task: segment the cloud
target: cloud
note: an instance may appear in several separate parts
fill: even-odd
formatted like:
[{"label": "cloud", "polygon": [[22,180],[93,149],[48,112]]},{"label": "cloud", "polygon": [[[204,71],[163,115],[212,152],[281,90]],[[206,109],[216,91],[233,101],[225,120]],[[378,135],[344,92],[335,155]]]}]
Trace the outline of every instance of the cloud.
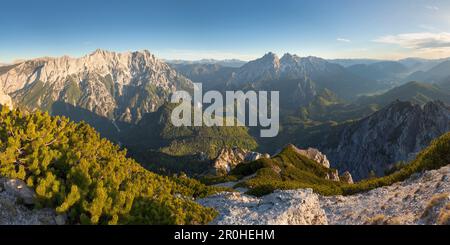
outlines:
[{"label": "cloud", "polygon": [[351,40],[344,38],[337,38],[337,41],[341,42],[350,43],[351,41]]},{"label": "cloud", "polygon": [[404,48],[413,49],[427,49],[446,48],[450,48],[450,33],[446,32],[435,33],[427,32],[423,32],[419,33],[410,33],[394,35],[389,35],[377,38],[373,41],[380,43],[398,45]]},{"label": "cloud", "polygon": [[437,11],[439,10],[439,7],[434,5],[428,5],[426,6],[425,6],[428,10]]}]

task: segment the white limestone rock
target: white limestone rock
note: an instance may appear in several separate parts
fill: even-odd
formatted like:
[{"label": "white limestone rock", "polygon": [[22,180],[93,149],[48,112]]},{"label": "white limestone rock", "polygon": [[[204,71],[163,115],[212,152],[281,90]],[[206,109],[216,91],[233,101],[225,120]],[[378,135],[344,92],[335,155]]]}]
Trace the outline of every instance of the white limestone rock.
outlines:
[{"label": "white limestone rock", "polygon": [[298,190],[276,191],[271,194],[260,198],[254,197],[240,193],[222,193],[199,200],[197,201],[202,205],[215,208],[219,211],[219,216],[210,224],[227,225],[318,225],[327,224],[327,220],[324,212],[320,207],[318,195],[313,193],[311,189]]}]

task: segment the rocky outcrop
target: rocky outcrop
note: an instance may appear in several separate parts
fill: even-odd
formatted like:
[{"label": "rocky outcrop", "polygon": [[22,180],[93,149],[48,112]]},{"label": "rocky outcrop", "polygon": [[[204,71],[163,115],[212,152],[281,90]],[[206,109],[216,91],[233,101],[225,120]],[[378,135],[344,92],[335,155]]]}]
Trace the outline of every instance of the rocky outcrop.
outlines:
[{"label": "rocky outcrop", "polygon": [[339,174],[338,170],[334,169],[332,171],[327,174],[326,179],[333,181],[339,182],[340,180]]},{"label": "rocky outcrop", "polygon": [[[324,177],[328,180],[337,181],[335,182],[341,181],[339,174],[339,171],[335,169],[330,169],[330,163],[328,160],[326,155],[321,152],[317,149],[313,148],[309,148],[305,150],[304,149],[300,149],[295,146],[291,144],[290,144],[286,147],[289,147],[299,154],[308,158],[312,160],[326,168],[330,170],[326,177]],[[344,182],[352,184],[353,180],[351,175],[348,171],[346,172],[345,172],[343,176],[344,178]]]},{"label": "rocky outcrop", "polygon": [[354,182],[352,176],[350,172],[347,171],[343,173],[342,176],[338,177],[340,178],[340,182],[341,181],[348,184],[353,184]]},{"label": "rocky outcrop", "polygon": [[303,189],[284,191],[276,191],[269,195],[258,198],[240,193],[234,193],[224,192],[199,200],[198,203],[218,210],[219,216],[210,224],[224,224],[228,225],[243,224],[247,225],[288,224],[327,224],[338,225],[347,224],[351,225],[376,224],[450,224],[450,165],[442,168],[411,176],[408,180],[385,187],[375,189],[369,192],[348,196],[320,196],[314,193],[309,189]]},{"label": "rocky outcrop", "polygon": [[[13,179],[0,178],[0,225],[51,225],[60,224],[64,221],[61,218],[57,219],[57,216],[54,210],[48,209],[35,209],[29,204],[33,204],[35,195],[33,190],[29,189],[23,182]],[[27,203],[27,206],[23,205]]]},{"label": "rocky outcrop", "polygon": [[222,193],[197,201],[202,205],[214,208],[219,211],[219,216],[211,223],[219,225],[310,225],[327,224],[327,220],[324,211],[320,208],[318,195],[313,193],[311,189],[305,190],[277,191],[272,194],[259,198],[254,197],[239,193]]},{"label": "rocky outcrop", "polygon": [[366,118],[341,128],[335,133],[324,139],[322,144],[318,146],[327,156],[333,164],[333,167],[342,170],[348,170],[356,180],[362,179],[367,177],[371,171],[375,171],[377,176],[383,176],[386,170],[390,169],[396,162],[408,160],[416,153],[428,146],[432,140],[449,131],[450,131],[450,107],[438,101],[426,103],[423,107],[407,102],[396,101],[383,109]]},{"label": "rocky outcrop", "polygon": [[270,154],[263,154],[256,152],[249,151],[236,147],[230,148],[224,148],[219,152],[218,156],[214,160],[212,166],[213,166],[210,172],[217,175],[225,175],[233,169],[239,164],[241,163],[255,161],[261,158],[270,158]]},{"label": "rocky outcrop", "polygon": [[308,158],[317,162],[323,166],[327,168],[330,168],[330,163],[327,158],[327,156],[322,153],[317,149],[313,148],[309,148],[305,150],[301,149],[297,149],[297,152],[302,155]]},{"label": "rocky outcrop", "polygon": [[118,53],[101,50],[97,50],[91,54],[78,58],[65,56],[57,58],[43,58],[26,61],[16,65],[4,73],[0,74],[0,90],[11,96],[14,102],[30,109],[49,109],[55,101],[63,102],[81,108],[86,109],[100,116],[127,122],[139,120],[144,113],[154,111],[163,103],[169,99],[169,94],[176,90],[192,88],[192,82],[179,74],[165,63],[147,51]]},{"label": "rocky outcrop", "polygon": [[13,105],[12,100],[10,96],[5,94],[0,90],[0,106],[6,106],[11,109],[13,109]]}]

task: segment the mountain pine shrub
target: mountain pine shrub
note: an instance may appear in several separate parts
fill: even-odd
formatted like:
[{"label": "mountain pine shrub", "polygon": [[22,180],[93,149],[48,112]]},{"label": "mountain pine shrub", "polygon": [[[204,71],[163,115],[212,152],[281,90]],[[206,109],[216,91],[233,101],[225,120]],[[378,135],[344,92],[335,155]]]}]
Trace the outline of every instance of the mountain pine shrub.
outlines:
[{"label": "mountain pine shrub", "polygon": [[37,207],[52,207],[59,213],[67,214],[69,223],[94,224],[203,224],[212,220],[217,213],[213,209],[202,207],[191,199],[205,196],[215,191],[212,187],[207,187],[192,179],[160,176],[146,170],[133,160],[126,157],[126,153],[107,140],[101,138],[97,132],[85,123],[74,123],[63,117],[52,117],[45,113],[38,112],[26,114],[18,110],[9,110],[4,106],[0,113],[0,175],[23,180],[36,191],[38,199]]}]

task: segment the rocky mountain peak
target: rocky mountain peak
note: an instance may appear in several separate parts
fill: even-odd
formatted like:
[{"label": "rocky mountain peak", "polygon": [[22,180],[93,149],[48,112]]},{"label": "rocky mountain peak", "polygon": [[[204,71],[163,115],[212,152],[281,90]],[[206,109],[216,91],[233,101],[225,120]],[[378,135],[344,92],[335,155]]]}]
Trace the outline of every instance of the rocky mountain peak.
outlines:
[{"label": "rocky mountain peak", "polygon": [[98,48],[99,49],[97,49],[93,52],[90,54],[88,55],[93,56],[99,55],[103,56],[110,53],[115,53],[113,52],[112,52]]},{"label": "rocky mountain peak", "polygon": [[262,57],[258,59],[249,62],[244,65],[240,68],[239,68],[230,82],[232,84],[249,83],[261,81],[267,81],[274,80],[278,79],[279,75],[280,67],[280,61],[279,57],[275,54],[271,52],[269,52]]},{"label": "rocky mountain peak", "polygon": [[286,53],[282,56],[281,61],[282,63],[289,62],[297,62],[298,58],[299,59],[301,58],[295,54]]},{"label": "rocky mountain peak", "polygon": [[279,60],[279,59],[278,55],[272,52],[269,52],[265,54],[262,58],[264,60]]},{"label": "rocky mountain peak", "polygon": [[37,108],[48,110],[55,101],[61,101],[93,112],[103,117],[116,118],[120,120],[133,121],[139,120],[143,113],[154,111],[168,99],[170,93],[178,89],[192,87],[192,82],[180,75],[174,70],[147,50],[141,51],[119,53],[98,49],[92,53],[79,58],[65,56],[54,58],[44,58],[27,61],[20,64],[0,75],[0,89],[11,96],[14,102],[20,103],[27,102],[21,106],[33,109]]}]

